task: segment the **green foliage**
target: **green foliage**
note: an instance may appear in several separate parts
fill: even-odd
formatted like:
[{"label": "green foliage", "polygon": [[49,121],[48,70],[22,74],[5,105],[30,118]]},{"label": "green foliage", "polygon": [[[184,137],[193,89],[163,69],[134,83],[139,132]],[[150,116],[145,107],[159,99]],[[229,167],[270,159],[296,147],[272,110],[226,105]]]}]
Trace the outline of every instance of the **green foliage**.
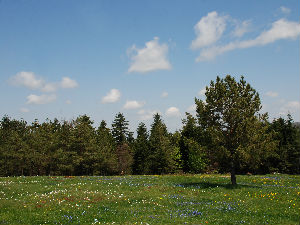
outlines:
[{"label": "green foliage", "polygon": [[151,152],[148,161],[150,170],[152,174],[164,174],[168,173],[173,172],[177,169],[176,166],[176,158],[175,160],[176,155],[175,148],[173,148],[170,138],[170,135],[168,134],[166,126],[162,120],[159,114],[154,114],[154,120],[151,126],[150,135],[149,139]]},{"label": "green foliage", "polygon": [[275,154],[271,160],[271,165],[274,170],[278,170],[276,172],[293,174],[294,173],[300,173],[300,134],[299,129],[293,125],[293,119],[289,114],[286,120],[283,118],[274,119],[271,125],[270,129],[276,132],[275,137],[279,144]]},{"label": "green foliage", "polygon": [[[228,75],[223,79],[217,77],[216,82],[211,81],[210,86],[206,88],[206,102],[196,99],[197,110],[197,117],[201,128],[210,136],[212,144],[217,151],[223,151],[222,157],[228,156],[226,161],[230,164],[231,180],[233,184],[236,184],[236,180],[235,175],[239,165],[251,156],[255,155],[256,163],[259,156],[263,156],[266,151],[274,151],[274,144],[270,133],[266,133],[263,125],[259,124],[266,122],[266,115],[260,116],[258,113],[261,108],[261,103],[258,93],[241,77],[240,81],[236,82],[234,78]],[[228,169],[228,164],[223,167]],[[249,147],[250,144],[256,147]]]},{"label": "green foliage", "polygon": [[126,142],[129,134],[128,125],[130,124],[126,120],[123,114],[122,113],[118,113],[115,117],[115,118],[112,124],[112,135],[117,145],[120,145]]},{"label": "green foliage", "polygon": [[144,123],[140,123],[137,129],[137,137],[134,144],[134,162],[133,166],[134,170],[133,173],[136,174],[150,174],[150,169],[148,163],[148,159],[150,155],[149,136],[148,134],[146,125]]},{"label": "green foliage", "polygon": [[75,119],[70,121],[47,120],[41,123],[37,120],[30,124],[23,120],[15,120],[5,115],[0,122],[0,176],[26,176],[89,175],[146,174],[192,173],[232,172],[232,182],[235,183],[235,174],[243,174],[247,173],[258,174],[276,172],[294,174],[300,174],[300,130],[296,127],[290,115],[287,120],[281,118],[275,119],[272,123],[268,122],[267,114],[258,114],[261,107],[259,95],[242,77],[238,83],[232,76],[226,76],[225,80],[217,77],[216,82],[212,81],[210,86],[206,88],[206,101],[195,99],[197,107],[196,118],[189,113],[183,121],[182,130],[170,134],[160,115],[156,114],[149,133],[144,122],[137,127],[137,136],[127,128],[129,124],[122,113],[117,114],[112,124],[112,129],[107,128],[106,121],[101,121],[99,127],[95,127],[90,117],[86,115],[79,116]]}]

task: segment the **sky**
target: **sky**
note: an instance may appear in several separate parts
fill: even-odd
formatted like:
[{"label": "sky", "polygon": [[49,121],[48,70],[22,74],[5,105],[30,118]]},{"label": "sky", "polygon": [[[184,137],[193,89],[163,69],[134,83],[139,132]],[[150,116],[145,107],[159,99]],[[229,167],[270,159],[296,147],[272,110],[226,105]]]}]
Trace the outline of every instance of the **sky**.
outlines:
[{"label": "sky", "polygon": [[268,112],[270,121],[281,116],[285,117],[289,112],[295,121],[300,121],[300,70],[299,43],[300,31],[300,2],[296,0],[255,0],[251,1],[229,0],[166,0],[162,1],[156,0],[91,0],[87,1],[81,0],[0,0],[0,117],[7,115],[15,119],[24,119],[30,123],[36,119],[42,122],[48,119],[71,120],[82,114],[89,115],[97,127],[103,119],[110,125],[117,113],[121,111],[129,122],[131,131],[135,131],[139,123],[143,122],[150,128],[154,113],[160,113],[170,132],[181,129],[185,112],[195,113],[194,98],[205,99],[205,87],[218,76],[222,78],[229,74],[239,80],[241,76],[259,93],[262,104],[262,112]]}]

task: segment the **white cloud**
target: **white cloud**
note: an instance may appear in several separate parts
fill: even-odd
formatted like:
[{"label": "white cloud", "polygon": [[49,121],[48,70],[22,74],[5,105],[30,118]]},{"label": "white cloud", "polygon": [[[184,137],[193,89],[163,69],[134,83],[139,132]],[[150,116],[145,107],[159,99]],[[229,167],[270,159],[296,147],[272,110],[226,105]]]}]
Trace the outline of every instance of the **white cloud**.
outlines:
[{"label": "white cloud", "polygon": [[177,117],[181,115],[179,109],[175,107],[171,107],[167,109],[165,114],[167,115],[165,116],[172,117],[174,116]]},{"label": "white cloud", "polygon": [[272,43],[279,40],[286,39],[296,39],[300,34],[300,24],[297,22],[289,21],[285,19],[281,19],[274,22],[269,30],[264,31],[258,36],[254,39],[247,40],[243,41],[232,42],[226,45],[222,46],[215,46],[208,48],[204,49],[200,52],[200,56],[196,60],[197,62],[202,61],[212,60],[217,56],[229,51],[236,49],[241,49],[253,47],[257,46],[261,46]]},{"label": "white cloud", "polygon": [[202,88],[204,89],[202,89],[197,93],[201,96],[204,96],[206,92],[206,88]]},{"label": "white cloud", "polygon": [[78,83],[74,80],[68,77],[63,77],[61,81],[62,82],[55,82],[49,83],[45,82],[45,80],[41,78],[39,78],[32,72],[30,72],[22,71],[11,77],[9,81],[13,85],[18,86],[22,86],[28,88],[32,90],[38,90],[42,92],[53,92],[57,91],[58,88],[74,88],[78,86]]},{"label": "white cloud", "polygon": [[45,82],[41,79],[37,78],[35,74],[33,72],[29,72],[23,71],[18,73],[10,79],[10,83],[16,86],[23,86],[30,89],[34,90],[35,89],[39,89],[43,87],[44,83]]},{"label": "white cloud", "polygon": [[132,101],[126,101],[125,105],[122,107],[125,109],[135,109],[143,107],[145,104],[144,102]]},{"label": "white cloud", "polygon": [[111,89],[107,94],[107,95],[102,98],[102,103],[112,103],[116,102],[120,99],[121,95],[121,92],[117,89]]},{"label": "white cloud", "polygon": [[37,96],[39,95],[30,94],[32,95],[27,96],[27,104],[45,104],[50,103],[56,100],[56,95],[52,94],[53,95],[43,95]]},{"label": "white cloud", "polygon": [[201,18],[199,22],[194,26],[194,28],[196,35],[197,36],[195,40],[193,40],[191,44],[191,48],[195,50],[196,49],[208,46],[213,44],[220,39],[226,27],[226,17],[224,16],[219,16],[217,12],[215,11],[214,11],[209,13],[208,12],[207,16]]},{"label": "white cloud", "polygon": [[146,113],[147,112],[143,109],[139,110],[137,113],[138,115],[142,115]]},{"label": "white cloud", "polygon": [[163,92],[161,95],[162,98],[164,98],[168,97],[168,92]]},{"label": "white cloud", "polygon": [[25,113],[27,113],[31,111],[27,108],[20,108],[20,112]]},{"label": "white cloud", "polygon": [[289,113],[298,113],[299,115],[300,107],[300,102],[298,101],[288,101],[290,102],[286,102],[280,109],[279,115],[280,114],[281,115],[287,115]]},{"label": "white cloud", "polygon": [[70,100],[66,100],[66,104],[71,104],[72,102]]},{"label": "white cloud", "polygon": [[61,88],[74,88],[78,87],[78,83],[74,80],[70,79],[72,78],[67,77],[63,77],[60,83]]},{"label": "white cloud", "polygon": [[154,37],[154,39],[146,43],[144,48],[139,49],[134,45],[129,49],[129,53],[135,52],[132,54],[134,55],[130,55],[131,63],[130,68],[129,66],[128,72],[137,72],[144,73],[153,71],[158,70],[169,70],[171,69],[171,65],[168,60],[167,57],[168,49],[168,45],[166,44],[159,44],[158,40],[160,39],[158,37]]},{"label": "white cloud", "polygon": [[277,92],[269,91],[267,93],[266,91],[266,96],[273,97],[277,97],[278,95],[278,93]]},{"label": "white cloud", "polygon": [[243,21],[242,23],[237,23],[236,26],[235,30],[233,31],[233,35],[237,37],[241,37],[246,33],[250,31],[250,28],[249,30],[251,23],[248,19],[247,21]]},{"label": "white cloud", "polygon": [[154,115],[158,113],[159,114],[161,114],[161,112],[157,110],[146,110],[142,109],[138,111],[137,114],[140,115],[140,119],[145,121],[148,120],[152,119]]},{"label": "white cloud", "polygon": [[292,10],[286,7],[282,6],[280,8],[281,12],[285,14],[289,14],[291,11]]},{"label": "white cloud", "polygon": [[58,85],[55,83],[46,83],[46,85],[45,83],[41,89],[41,91],[46,92],[54,92],[58,89]]}]

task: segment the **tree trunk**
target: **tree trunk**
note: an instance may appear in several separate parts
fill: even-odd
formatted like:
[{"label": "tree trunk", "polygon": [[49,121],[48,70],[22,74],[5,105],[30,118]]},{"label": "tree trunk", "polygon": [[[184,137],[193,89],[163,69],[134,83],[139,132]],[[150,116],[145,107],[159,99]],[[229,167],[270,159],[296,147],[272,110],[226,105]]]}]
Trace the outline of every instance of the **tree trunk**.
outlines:
[{"label": "tree trunk", "polygon": [[236,176],[235,165],[234,160],[232,160],[231,165],[231,182],[233,186],[236,186],[237,185],[236,180]]}]

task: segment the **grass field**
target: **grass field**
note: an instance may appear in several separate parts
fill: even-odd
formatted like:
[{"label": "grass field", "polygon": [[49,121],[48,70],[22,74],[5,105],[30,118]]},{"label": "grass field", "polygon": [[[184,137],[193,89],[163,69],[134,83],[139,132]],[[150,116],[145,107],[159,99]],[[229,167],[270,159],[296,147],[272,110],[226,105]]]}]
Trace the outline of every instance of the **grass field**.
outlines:
[{"label": "grass field", "polygon": [[225,175],[167,175],[163,176],[150,176],[84,177],[16,177],[0,178],[0,224],[281,224],[299,224],[300,218],[300,176],[282,175],[242,176],[237,177],[239,185],[235,188],[229,185],[230,177]]}]

